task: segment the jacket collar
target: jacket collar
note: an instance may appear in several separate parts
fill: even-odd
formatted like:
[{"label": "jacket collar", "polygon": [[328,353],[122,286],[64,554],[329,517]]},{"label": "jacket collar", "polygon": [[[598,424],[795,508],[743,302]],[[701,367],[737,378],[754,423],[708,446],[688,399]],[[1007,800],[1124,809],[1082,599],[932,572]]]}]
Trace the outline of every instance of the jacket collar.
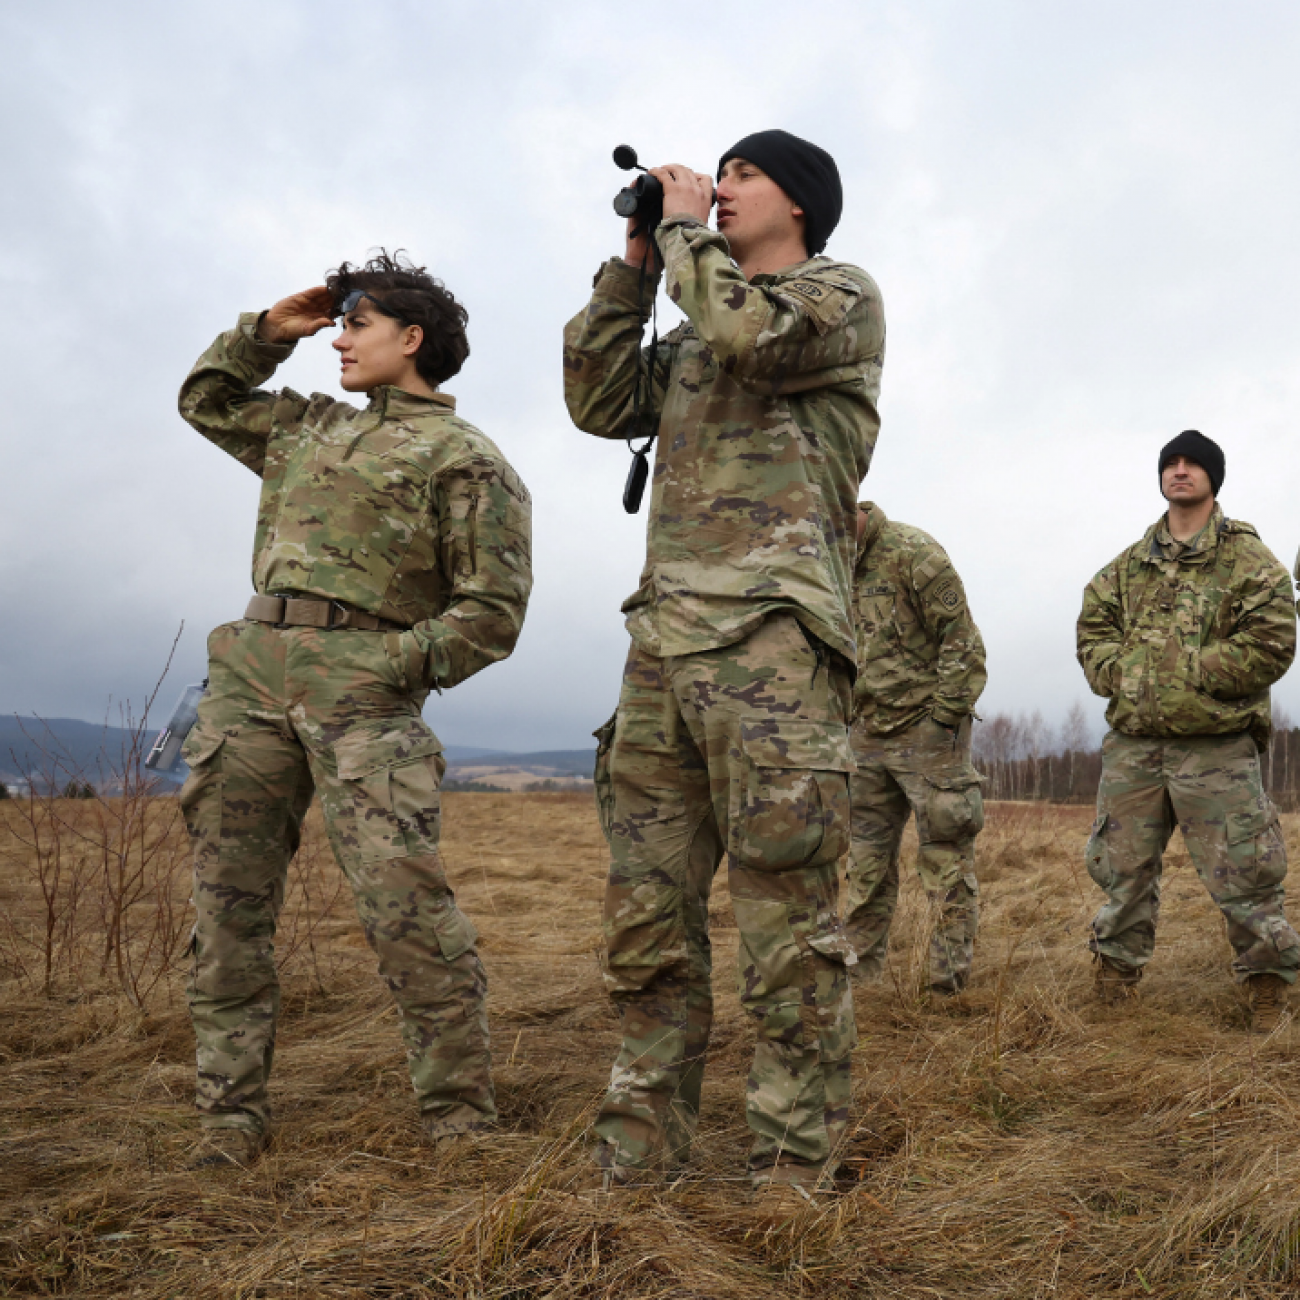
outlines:
[{"label": "jacket collar", "polygon": [[454,413],[456,401],[452,395],[436,392],[428,397],[412,394],[391,385],[382,385],[368,392],[368,411],[379,413],[382,418],[406,418],[424,415]]},{"label": "jacket collar", "polygon": [[866,556],[883,529],[887,519],[882,509],[873,502],[865,501],[859,503],[859,509],[867,515],[867,521],[861,538],[858,542],[856,567],[863,564]]},{"label": "jacket collar", "polygon": [[1217,501],[1207,524],[1190,544],[1180,543],[1169,532],[1167,512],[1149,529],[1144,537],[1143,555],[1152,562],[1167,561],[1199,563],[1214,552],[1228,522]]}]

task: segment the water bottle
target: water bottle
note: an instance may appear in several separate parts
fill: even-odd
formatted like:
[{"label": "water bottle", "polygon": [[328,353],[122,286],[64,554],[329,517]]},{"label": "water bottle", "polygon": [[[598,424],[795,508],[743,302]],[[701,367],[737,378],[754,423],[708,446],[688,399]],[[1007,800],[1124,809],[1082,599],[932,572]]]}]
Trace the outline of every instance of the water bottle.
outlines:
[{"label": "water bottle", "polygon": [[179,765],[182,746],[197,718],[197,708],[206,690],[208,683],[206,678],[202,683],[191,685],[185,688],[168,723],[158,735],[145,761],[145,768],[163,774],[172,773]]}]

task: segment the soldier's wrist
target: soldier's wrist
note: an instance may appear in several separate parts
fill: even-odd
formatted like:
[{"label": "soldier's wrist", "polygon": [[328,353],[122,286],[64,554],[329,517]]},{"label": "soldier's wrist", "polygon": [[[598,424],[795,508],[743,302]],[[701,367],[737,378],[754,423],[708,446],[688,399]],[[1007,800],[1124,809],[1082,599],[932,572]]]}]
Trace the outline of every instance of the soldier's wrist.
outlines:
[{"label": "soldier's wrist", "polygon": [[241,316],[241,324],[244,335],[255,347],[272,353],[278,358],[286,357],[293,351],[296,341],[291,339],[269,339],[264,332],[267,310],[259,313],[246,313]]},{"label": "soldier's wrist", "polygon": [[389,633],[385,635],[385,650],[403,688],[408,692],[424,691],[430,688],[427,679],[427,650],[412,629],[399,632]]},{"label": "soldier's wrist", "polygon": [[646,301],[642,303],[641,282],[642,271],[638,263],[614,257],[606,262],[596,280],[596,290],[606,301],[631,311],[641,311],[648,316],[653,295],[657,288],[662,274],[657,261],[652,259],[651,265],[646,268]]}]

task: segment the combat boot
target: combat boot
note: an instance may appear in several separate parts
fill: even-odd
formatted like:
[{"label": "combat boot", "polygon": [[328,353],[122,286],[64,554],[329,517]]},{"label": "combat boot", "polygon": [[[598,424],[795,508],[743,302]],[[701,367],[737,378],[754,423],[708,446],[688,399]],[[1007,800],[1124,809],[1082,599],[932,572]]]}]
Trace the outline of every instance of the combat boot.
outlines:
[{"label": "combat boot", "polygon": [[1271,973],[1262,973],[1248,977],[1247,984],[1251,1013],[1251,1032],[1271,1035],[1290,1020],[1287,998],[1287,983],[1281,976]]},{"label": "combat boot", "polygon": [[447,1128],[434,1121],[422,1122],[424,1138],[434,1147],[439,1159],[444,1161],[459,1156],[474,1154],[489,1143],[496,1129],[496,1124],[484,1122]]},{"label": "combat boot", "polygon": [[1142,967],[1134,967],[1099,954],[1095,957],[1094,988],[1096,995],[1103,1004],[1112,1006],[1134,1001],[1138,998],[1138,986],[1143,974]]},{"label": "combat boot", "polygon": [[194,1171],[238,1168],[248,1168],[257,1158],[268,1143],[265,1135],[242,1128],[223,1127],[219,1128],[205,1128],[193,1159],[188,1167]]}]

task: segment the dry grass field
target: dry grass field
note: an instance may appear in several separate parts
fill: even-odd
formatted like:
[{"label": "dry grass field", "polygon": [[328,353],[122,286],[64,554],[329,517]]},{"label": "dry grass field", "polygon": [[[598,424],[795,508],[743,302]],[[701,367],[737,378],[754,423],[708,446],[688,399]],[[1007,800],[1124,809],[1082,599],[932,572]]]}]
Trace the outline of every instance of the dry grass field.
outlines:
[{"label": "dry grass field", "polygon": [[859,991],[855,1118],[843,1194],[781,1229],[762,1231],[748,1219],[742,1093],[751,1035],[735,997],[735,933],[722,879],[713,907],[719,1010],[695,1167],[677,1186],[596,1204],[561,1190],[558,1172],[577,1159],[617,1041],[596,965],[604,853],[589,795],[457,795],[445,799],[446,858],[461,900],[484,936],[503,1127],[498,1141],[469,1156],[441,1157],[421,1141],[391,1007],[315,824],[296,872],[282,930],[285,1006],[274,1085],[278,1127],[271,1149],[252,1170],[190,1173],[192,1048],[183,1003],[184,851],[165,802],[133,811],[116,855],[93,851],[105,832],[93,801],[58,801],[40,830],[47,895],[76,899],[72,921],[45,905],[19,800],[0,807],[0,1294],[100,1297],[774,1297],[1279,1297],[1300,1294],[1300,1033],[1262,1043],[1245,1034],[1246,1013],[1227,977],[1224,933],[1181,849],[1170,855],[1161,946],[1135,1012],[1106,1011],[1092,1004],[1083,939],[1096,896],[1079,863],[1089,809],[994,804],[980,850],[985,909],[977,979],[962,1006],[930,1006],[920,994],[926,913],[913,879],[907,882],[886,986]]}]

